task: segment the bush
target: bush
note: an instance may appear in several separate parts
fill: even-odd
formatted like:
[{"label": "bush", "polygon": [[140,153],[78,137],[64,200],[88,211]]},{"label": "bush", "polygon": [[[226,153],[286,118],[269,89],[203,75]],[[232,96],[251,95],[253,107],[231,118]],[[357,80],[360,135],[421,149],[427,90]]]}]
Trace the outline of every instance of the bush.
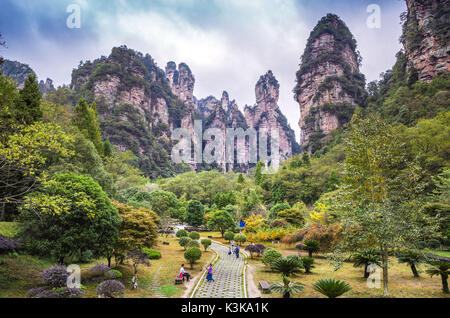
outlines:
[{"label": "bush", "polygon": [[243,234],[239,234],[234,236],[234,240],[242,245],[244,243],[247,241],[247,237]]},{"label": "bush", "polygon": [[179,238],[179,245],[185,248],[183,249],[186,250],[188,244],[193,240],[186,236]]},{"label": "bush", "polygon": [[288,277],[293,274],[299,272],[303,265],[301,258],[295,255],[292,255],[285,258],[281,257],[275,259],[271,264],[272,271],[273,270],[277,271]]},{"label": "bush", "polygon": [[123,276],[121,272],[117,270],[113,269],[111,269],[111,270],[105,273],[105,277],[109,279],[117,279],[122,277]]},{"label": "bush", "polygon": [[224,233],[224,239],[230,241],[234,239],[235,235],[233,232],[229,231],[228,231]]},{"label": "bush", "polygon": [[99,297],[104,298],[116,298],[123,297],[125,289],[125,287],[120,281],[114,280],[107,280],[98,285],[96,289],[96,293]]},{"label": "bush", "polygon": [[55,290],[51,288],[47,287],[37,287],[39,288],[34,288],[29,290],[27,294],[27,297],[30,298],[61,298],[60,294]]},{"label": "bush", "polygon": [[190,247],[192,248],[187,249],[184,254],[184,258],[190,263],[192,269],[195,262],[201,258],[202,254],[201,250],[199,248],[195,247]]},{"label": "bush", "polygon": [[61,288],[56,290],[57,292],[61,298],[81,298],[84,296],[84,292],[82,289],[78,288],[70,288],[64,287],[66,288]]},{"label": "bush", "polygon": [[203,246],[205,250],[206,251],[208,247],[212,244],[212,241],[209,239],[203,239],[202,238],[201,243]]},{"label": "bush", "polygon": [[188,232],[186,230],[182,229],[178,230],[176,233],[176,237],[180,238],[182,237],[186,237],[188,236]]},{"label": "bush", "polygon": [[1,235],[0,236],[0,254],[4,254],[12,252],[14,252],[17,247],[20,246],[20,243],[18,242]]},{"label": "bush", "polygon": [[142,248],[141,251],[146,254],[149,259],[160,259],[162,256],[160,252],[155,250],[146,248]]},{"label": "bush", "polygon": [[190,240],[187,244],[188,249],[190,247],[200,247],[200,243],[199,245],[198,241],[190,239]]},{"label": "bush", "polygon": [[283,210],[289,209],[292,207],[287,203],[279,203],[275,205],[270,209],[269,215],[269,219],[273,219],[272,220],[277,218],[278,212],[282,211]]},{"label": "bush", "polygon": [[282,257],[282,254],[278,251],[273,248],[270,247],[266,249],[265,250],[263,254],[262,261],[266,266],[271,267],[273,262],[277,259]]},{"label": "bush", "polygon": [[317,291],[326,296],[329,298],[334,298],[338,297],[347,292],[351,290],[351,287],[344,281],[337,280],[333,279],[321,279],[313,284],[313,288]]},{"label": "bush", "polygon": [[370,248],[370,249],[359,250],[350,257],[355,261],[353,262],[355,262],[353,266],[355,267],[359,267],[364,266],[364,278],[368,278],[369,276],[368,267],[370,264],[374,264],[380,266],[381,264],[381,256],[380,251],[374,248]]},{"label": "bush", "polygon": [[244,249],[249,252],[252,259],[254,256],[254,254],[258,254],[259,253],[259,249],[253,244],[249,245]]},{"label": "bush", "polygon": [[111,270],[111,268],[104,264],[97,264],[89,270],[89,272],[92,276],[93,277],[102,276],[107,272]]},{"label": "bush", "polygon": [[315,267],[313,264],[314,264],[314,258],[310,257],[304,257],[303,259],[302,257],[303,266],[305,270],[305,273],[311,273],[311,269]]},{"label": "bush", "polygon": [[198,232],[194,231],[192,232],[190,232],[188,236],[192,239],[195,240],[201,239],[200,238],[200,234]]},{"label": "bush", "polygon": [[262,244],[254,244],[254,245],[258,250],[258,256],[262,256],[262,254],[263,254],[265,250],[265,246]]},{"label": "bush", "polygon": [[64,266],[60,265],[56,265],[47,269],[42,272],[42,278],[45,285],[55,288],[58,288],[67,286],[67,280],[69,276],[69,274]]}]

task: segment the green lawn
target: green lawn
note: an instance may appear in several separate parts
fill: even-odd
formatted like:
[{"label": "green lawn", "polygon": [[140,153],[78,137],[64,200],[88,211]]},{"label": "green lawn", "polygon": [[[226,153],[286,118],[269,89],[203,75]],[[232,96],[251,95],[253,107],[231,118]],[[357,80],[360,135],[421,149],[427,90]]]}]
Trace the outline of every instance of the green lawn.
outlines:
[{"label": "green lawn", "polygon": [[447,258],[450,258],[450,251],[433,250],[424,250],[425,254],[426,253],[432,254]]}]

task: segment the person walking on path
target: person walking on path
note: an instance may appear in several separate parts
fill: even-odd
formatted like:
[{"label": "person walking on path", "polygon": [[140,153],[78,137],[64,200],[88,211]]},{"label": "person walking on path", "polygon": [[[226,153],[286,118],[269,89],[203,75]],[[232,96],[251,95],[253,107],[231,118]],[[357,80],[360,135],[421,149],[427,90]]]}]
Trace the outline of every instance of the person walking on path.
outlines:
[{"label": "person walking on path", "polygon": [[233,252],[232,246],[231,248],[230,246],[228,253],[228,255],[231,255]]},{"label": "person walking on path", "polygon": [[206,278],[208,282],[213,281],[214,283],[214,280],[212,274],[212,266],[210,263],[208,269],[207,267],[208,273],[206,277]]},{"label": "person walking on path", "polygon": [[236,258],[239,258],[239,254],[240,250],[239,245],[238,243],[235,249]]}]

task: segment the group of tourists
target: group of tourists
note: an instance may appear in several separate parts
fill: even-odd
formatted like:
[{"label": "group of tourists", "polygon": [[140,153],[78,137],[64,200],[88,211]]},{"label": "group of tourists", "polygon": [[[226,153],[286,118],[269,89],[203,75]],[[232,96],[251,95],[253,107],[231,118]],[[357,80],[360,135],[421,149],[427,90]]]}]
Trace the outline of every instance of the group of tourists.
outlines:
[{"label": "group of tourists", "polygon": [[240,248],[238,243],[235,248],[234,243],[234,241],[231,241],[231,245],[228,252],[228,255],[232,255],[234,253],[236,256],[236,258],[239,258]]},{"label": "group of tourists", "polygon": [[[236,244],[236,247],[234,241],[232,241],[228,253],[228,255],[236,254],[236,258],[239,258],[240,249],[239,244]],[[189,281],[191,277],[191,275],[185,271],[184,266],[182,263],[179,276],[184,282],[185,278]],[[209,264],[207,271],[206,280],[209,282],[214,282],[213,275],[213,271],[212,264]]]}]

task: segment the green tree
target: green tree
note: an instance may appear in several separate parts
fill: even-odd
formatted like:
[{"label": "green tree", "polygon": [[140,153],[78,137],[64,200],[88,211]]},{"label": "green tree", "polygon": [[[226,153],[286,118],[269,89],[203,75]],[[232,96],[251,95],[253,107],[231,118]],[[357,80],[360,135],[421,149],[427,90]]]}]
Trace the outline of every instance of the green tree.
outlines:
[{"label": "green tree", "polygon": [[179,245],[183,247],[185,251],[187,249],[188,245],[192,240],[192,239],[186,236],[184,236],[179,239]]},{"label": "green tree", "polygon": [[112,155],[113,151],[112,145],[108,139],[106,139],[103,144],[103,152],[105,157],[110,157]]},{"label": "green tree", "polygon": [[243,174],[241,173],[239,173],[238,177],[237,182],[241,184],[244,183],[245,180]]},{"label": "green tree", "polygon": [[212,241],[209,239],[202,239],[201,242],[201,243],[203,246],[206,253],[207,248],[212,244]]},{"label": "green tree", "polygon": [[44,183],[42,189],[27,196],[19,218],[21,223],[19,234],[20,239],[30,253],[45,256],[53,256],[62,264],[66,256],[78,256],[87,251],[98,257],[104,255],[105,248],[116,245],[119,234],[119,227],[121,220],[116,209],[99,185],[89,177],[69,173],[67,174],[58,174],[52,179]]},{"label": "green tree", "polygon": [[233,218],[230,213],[226,211],[221,210],[213,213],[211,217],[209,219],[207,223],[207,228],[217,230],[221,233],[222,237],[223,237],[225,232],[228,230],[233,229],[235,226],[235,222]]},{"label": "green tree", "polygon": [[364,267],[364,278],[368,278],[369,276],[368,266],[372,264],[379,266],[381,265],[381,258],[380,251],[374,248],[370,248],[366,249],[363,249],[359,250],[351,256],[351,257],[354,262],[354,267]]},{"label": "green tree", "polygon": [[305,240],[303,243],[303,249],[307,251],[308,251],[308,256],[312,258],[312,254],[318,252],[320,249],[320,245],[319,241],[315,240]]},{"label": "green tree", "polygon": [[116,202],[113,202],[119,212],[119,216],[123,219],[120,228],[120,237],[114,248],[113,252],[108,255],[108,266],[110,266],[110,259],[112,254],[126,254],[128,251],[145,248],[149,248],[153,246],[157,238],[157,234],[158,226],[155,222],[158,218],[155,212],[143,208],[135,209],[130,206]]},{"label": "green tree", "polygon": [[15,116],[17,121],[28,125],[34,122],[41,120],[43,114],[42,109],[40,105],[42,96],[40,92],[39,87],[35,73],[31,73],[25,81],[23,89],[19,93],[19,97],[16,103]]},{"label": "green tree", "polygon": [[277,218],[283,219],[287,221],[290,224],[297,226],[303,226],[305,223],[305,217],[303,213],[304,212],[300,210],[295,208],[291,208],[291,209],[282,210],[278,212]]},{"label": "green tree", "polygon": [[181,229],[176,232],[176,237],[180,238],[183,237],[187,237],[188,235],[187,231],[183,229]]},{"label": "green tree", "polygon": [[278,212],[280,212],[280,211],[289,209],[292,207],[287,203],[277,203],[277,204],[273,206],[270,210],[269,217],[270,219],[274,219],[278,218]]},{"label": "green tree", "polygon": [[256,168],[254,177],[255,179],[255,183],[259,185],[262,184],[264,177],[262,173],[262,169],[264,168],[264,163],[260,161],[258,161]]},{"label": "green tree", "polygon": [[266,266],[271,267],[273,262],[277,259],[282,257],[282,254],[278,251],[273,248],[269,247],[270,248],[266,248],[263,254],[262,261]]},{"label": "green tree", "polygon": [[228,231],[224,233],[223,238],[228,241],[230,242],[234,239],[235,235],[233,232],[229,231]]},{"label": "green tree", "polygon": [[195,247],[190,247],[192,248],[187,249],[184,254],[184,258],[190,263],[192,269],[195,262],[201,258],[202,254],[201,250],[199,248]]},{"label": "green tree", "polygon": [[193,226],[199,226],[203,224],[204,220],[204,207],[202,203],[196,200],[191,200],[188,204],[186,211],[185,220],[187,223]]},{"label": "green tree", "polygon": [[188,236],[193,240],[197,240],[200,239],[200,234],[198,232],[194,231],[193,231],[191,232],[190,232]]},{"label": "green tree", "polygon": [[81,98],[78,103],[74,109],[74,115],[72,119],[72,123],[90,140],[92,141],[99,154],[103,156],[103,144],[101,140],[101,136],[99,123],[97,119],[97,109],[95,103],[88,105],[83,97]]},{"label": "green tree", "polygon": [[305,286],[301,283],[295,282],[290,282],[288,277],[284,276],[283,277],[283,282],[281,283],[275,283],[270,286],[270,290],[272,290],[278,293],[283,295],[283,298],[290,298],[291,295],[296,294],[303,291]]},{"label": "green tree", "polygon": [[[341,218],[343,229],[343,238],[340,248],[351,249],[364,245],[375,246],[380,249],[382,256],[384,295],[389,296],[388,281],[388,252],[390,248],[397,248],[406,247],[415,242],[435,236],[436,227],[433,219],[427,216],[420,207],[418,195],[423,188],[420,170],[414,161],[404,159],[407,153],[404,143],[400,142],[399,138],[394,129],[376,115],[370,115],[365,118],[355,117],[351,125],[351,131],[345,142],[347,155],[344,165],[342,200],[346,208]],[[360,234],[352,235],[356,230]]]},{"label": "green tree", "polygon": [[419,276],[418,269],[417,271],[417,266],[421,263],[425,262],[426,258],[420,251],[412,249],[408,249],[410,250],[403,250],[399,251],[397,255],[399,263],[405,263],[409,265],[411,269],[414,276],[414,277],[418,278]]},{"label": "green tree", "polygon": [[430,263],[430,268],[425,271],[431,276],[440,275],[441,277],[442,285],[442,289],[444,293],[448,294],[449,292],[448,282],[448,278],[450,274],[450,262],[437,260],[432,260],[428,263]]},{"label": "green tree", "polygon": [[296,273],[298,273],[303,266],[303,264],[301,260],[302,259],[297,256],[293,257],[285,257],[287,258],[280,257],[275,259],[271,264],[271,269],[280,272],[284,276],[288,277]]}]

